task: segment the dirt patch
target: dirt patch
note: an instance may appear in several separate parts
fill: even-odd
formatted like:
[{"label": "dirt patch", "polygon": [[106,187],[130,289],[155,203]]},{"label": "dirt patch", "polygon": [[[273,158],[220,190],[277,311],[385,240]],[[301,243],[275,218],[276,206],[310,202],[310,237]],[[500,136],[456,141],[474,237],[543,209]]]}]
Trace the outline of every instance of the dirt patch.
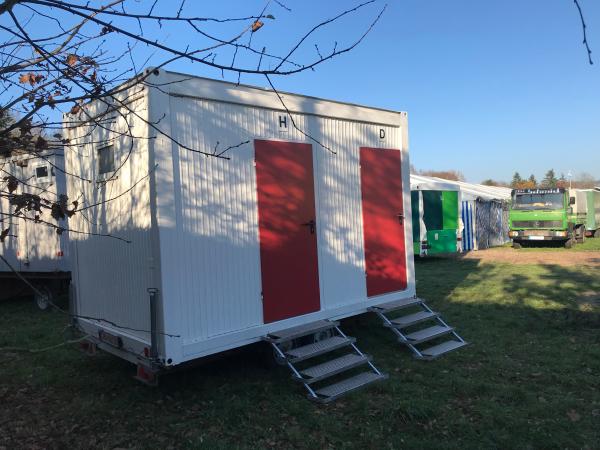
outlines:
[{"label": "dirt patch", "polygon": [[600,267],[600,252],[592,251],[585,252],[551,251],[534,251],[536,252],[517,250],[512,248],[502,247],[469,252],[459,257],[466,259],[476,259],[485,262],[501,262],[515,264],[547,264],[567,266],[578,266],[585,265],[589,266]]}]

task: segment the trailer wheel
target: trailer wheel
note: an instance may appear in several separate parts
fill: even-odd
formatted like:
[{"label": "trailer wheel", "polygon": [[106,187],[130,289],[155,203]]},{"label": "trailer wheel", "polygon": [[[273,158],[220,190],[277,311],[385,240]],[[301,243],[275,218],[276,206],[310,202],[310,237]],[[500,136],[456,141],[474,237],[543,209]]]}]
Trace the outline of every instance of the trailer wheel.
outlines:
[{"label": "trailer wheel", "polygon": [[35,304],[39,309],[43,311],[47,311],[50,307],[54,300],[52,290],[48,286],[44,285],[37,285],[34,294],[34,300]]}]

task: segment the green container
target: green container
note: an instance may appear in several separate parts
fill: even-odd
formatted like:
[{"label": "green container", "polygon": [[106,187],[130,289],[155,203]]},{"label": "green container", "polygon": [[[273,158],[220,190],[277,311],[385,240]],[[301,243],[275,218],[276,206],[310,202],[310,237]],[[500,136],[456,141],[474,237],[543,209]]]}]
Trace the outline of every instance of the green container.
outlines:
[{"label": "green container", "polygon": [[431,255],[443,253],[453,253],[457,251],[457,237],[455,229],[445,230],[436,230],[427,232],[427,254]]},{"label": "green container", "polygon": [[[457,238],[459,226],[459,208],[458,191],[424,190],[416,190],[411,192],[413,235],[414,250],[416,255],[431,255],[445,253],[453,253],[457,251]],[[422,202],[423,211],[419,210]]]}]

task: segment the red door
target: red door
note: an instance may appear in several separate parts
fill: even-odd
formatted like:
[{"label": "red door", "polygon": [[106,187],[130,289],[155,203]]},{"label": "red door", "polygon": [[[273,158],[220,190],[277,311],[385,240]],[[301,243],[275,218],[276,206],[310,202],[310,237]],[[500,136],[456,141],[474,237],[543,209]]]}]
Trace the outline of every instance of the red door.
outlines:
[{"label": "red door", "polygon": [[406,289],[407,282],[406,269],[403,197],[401,173],[401,155],[399,150],[360,147],[362,206],[367,283],[367,296],[373,296]]},{"label": "red door", "polygon": [[264,322],[267,323],[320,310],[320,304],[315,205],[312,154],[312,145],[305,144],[275,141],[255,140],[255,153],[258,201],[258,210]]}]

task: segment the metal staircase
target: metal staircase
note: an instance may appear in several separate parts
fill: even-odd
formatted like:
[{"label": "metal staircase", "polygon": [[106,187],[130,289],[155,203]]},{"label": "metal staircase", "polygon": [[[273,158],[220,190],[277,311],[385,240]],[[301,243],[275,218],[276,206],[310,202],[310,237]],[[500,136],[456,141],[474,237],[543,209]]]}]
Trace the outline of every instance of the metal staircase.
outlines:
[{"label": "metal staircase", "polygon": [[[431,310],[422,299],[415,297],[407,299],[399,300],[369,308],[381,318],[385,326],[390,328],[398,338],[399,342],[409,347],[415,358],[425,360],[433,360],[444,354],[468,345],[440,316],[440,314]],[[391,318],[387,315],[401,311],[405,312],[412,310],[416,311],[402,316]]]},{"label": "metal staircase", "polygon": [[307,391],[309,399],[326,404],[347,393],[366,386],[388,377],[379,371],[371,361],[371,357],[362,353],[355,344],[355,338],[346,336],[339,327],[339,322],[324,320],[269,334],[264,339],[272,345],[277,362],[288,366],[292,373],[293,379],[303,384]]}]

